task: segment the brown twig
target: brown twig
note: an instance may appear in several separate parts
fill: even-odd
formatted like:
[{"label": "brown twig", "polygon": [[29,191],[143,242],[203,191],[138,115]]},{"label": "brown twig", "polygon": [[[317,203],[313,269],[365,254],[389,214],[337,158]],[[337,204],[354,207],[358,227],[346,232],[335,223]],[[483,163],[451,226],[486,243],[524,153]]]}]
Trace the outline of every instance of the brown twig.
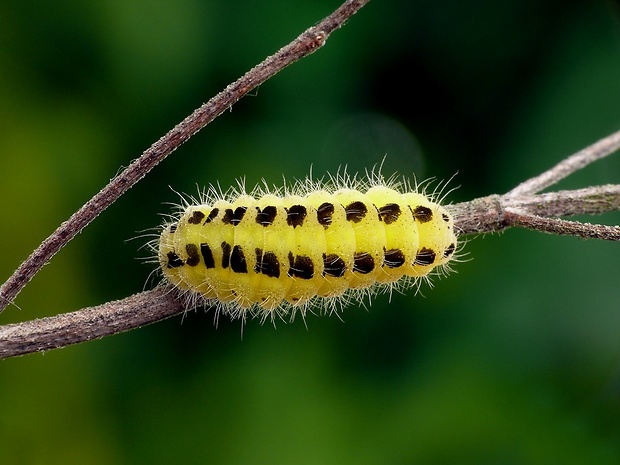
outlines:
[{"label": "brown twig", "polygon": [[[495,195],[449,206],[455,217],[455,224],[461,236],[497,231],[516,226],[559,234],[569,234],[583,237],[613,240],[620,240],[620,227],[585,224],[543,217],[545,215],[596,214],[620,209],[620,185],[611,185],[585,189],[519,197],[511,197]],[[128,331],[169,317],[185,311],[183,304],[162,286],[154,290],[135,295],[128,298],[73,312],[22,323],[0,326],[0,359],[62,347]]]},{"label": "brown twig", "polygon": [[102,305],[64,314],[16,324],[0,326],[0,358],[4,358],[65,347],[74,344],[120,333],[156,322],[184,311],[181,302],[173,298],[173,293],[165,292],[162,287],[117,301],[106,303]]},{"label": "brown twig", "polygon": [[617,131],[567,158],[543,173],[522,183],[507,193],[506,197],[515,197],[530,194],[535,194],[556,183],[593,162],[609,155],[617,150],[620,146],[620,131]]},{"label": "brown twig", "polygon": [[[578,215],[593,215],[620,210],[620,185],[605,185],[576,190],[547,193],[535,195],[514,196],[510,195],[493,195],[446,207],[455,215],[455,225],[461,235],[467,235],[494,232],[514,226],[528,227],[527,223],[516,222],[516,216],[507,216],[506,212],[520,213],[534,217],[545,218]],[[608,237],[597,237],[600,239],[617,240],[613,233]],[[559,233],[553,229],[547,232]],[[539,230],[537,226],[529,228]],[[588,225],[592,228],[597,225]]]},{"label": "brown twig", "polygon": [[549,218],[508,210],[503,213],[503,218],[506,225],[512,227],[522,227],[551,234],[577,236],[587,239],[591,238],[614,241],[620,240],[620,227],[576,222],[564,220],[557,218]]},{"label": "brown twig", "polygon": [[65,245],[122,195],[146,175],[149,171],[191,137],[252,90],[289,65],[322,47],[331,33],[340,27],[354,14],[370,0],[347,0],[336,10],[314,26],[306,30],[293,41],[259,64],[195,111],[150,147],[81,208],[55,230],[18,268],[13,274],[0,288],[0,312],[9,305],[23,288],[46,263]]}]

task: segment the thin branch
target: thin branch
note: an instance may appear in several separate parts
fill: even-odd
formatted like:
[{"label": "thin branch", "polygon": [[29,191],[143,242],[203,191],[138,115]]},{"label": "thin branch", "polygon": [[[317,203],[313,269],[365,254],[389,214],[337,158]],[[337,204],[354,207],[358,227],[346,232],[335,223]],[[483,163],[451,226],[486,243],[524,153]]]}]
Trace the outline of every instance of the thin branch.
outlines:
[{"label": "thin branch", "polygon": [[[461,236],[499,231],[515,225],[552,233],[577,235],[582,237],[612,240],[620,240],[620,227],[591,225],[543,217],[539,215],[596,214],[620,209],[620,185],[610,185],[592,188],[520,197],[510,197],[494,195],[458,204],[447,206],[455,216],[455,225]],[[0,359],[58,348],[134,329],[181,313],[185,310],[180,300],[163,286],[154,290],[141,293],[125,299],[73,312],[22,323],[0,326]]]},{"label": "thin branch", "polygon": [[195,111],[155,143],[66,221],[59,226],[19,267],[13,274],[0,288],[0,312],[9,305],[23,288],[46,263],[65,245],[122,195],[141,179],[154,167],[186,141],[249,92],[272,77],[287,66],[312,53],[323,46],[331,33],[342,26],[346,21],[370,0],[347,0],[336,10],[313,27],[309,28],[289,44],[259,64]]},{"label": "thin branch", "polygon": [[567,158],[562,161],[547,171],[522,183],[507,193],[506,197],[515,197],[530,194],[534,194],[556,183],[593,162],[609,155],[620,148],[620,131],[617,131]]},{"label": "thin branch", "polygon": [[502,203],[505,209],[515,209],[535,215],[549,217],[555,217],[587,214],[591,215],[620,210],[620,185],[603,185],[575,190],[567,190],[528,196],[528,195],[513,197],[508,195],[502,196]]},{"label": "thin branch", "polygon": [[[605,185],[575,190],[554,192],[535,195],[514,196],[510,195],[493,195],[458,204],[446,206],[455,217],[455,226],[461,236],[499,231],[512,226],[526,226],[522,224],[512,224],[505,216],[505,211],[517,211],[527,214],[540,217],[554,217],[578,215],[593,215],[620,210],[620,185]],[[604,239],[615,240],[611,237]]]},{"label": "thin branch", "polygon": [[107,303],[73,312],[16,324],[0,326],[0,359],[34,352],[50,350],[123,332],[159,321],[184,311],[181,302],[173,297],[173,293],[167,292],[161,287],[117,301]]},{"label": "thin branch", "polygon": [[616,241],[620,240],[620,227],[595,224],[583,223],[555,218],[547,218],[516,211],[508,210],[504,212],[503,217],[506,226],[520,226],[529,229],[544,232],[551,234],[577,236],[587,239],[591,238],[598,239]]}]

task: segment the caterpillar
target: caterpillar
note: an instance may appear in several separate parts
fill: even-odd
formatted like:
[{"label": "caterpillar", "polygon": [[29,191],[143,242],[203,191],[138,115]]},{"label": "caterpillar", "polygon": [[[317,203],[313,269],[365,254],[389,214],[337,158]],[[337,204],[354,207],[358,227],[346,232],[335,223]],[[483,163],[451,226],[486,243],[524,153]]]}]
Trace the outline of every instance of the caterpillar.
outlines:
[{"label": "caterpillar", "polygon": [[416,286],[432,272],[447,273],[457,245],[452,217],[444,207],[422,192],[417,192],[406,179],[399,181],[393,176],[386,181],[380,173],[370,173],[364,181],[345,173],[330,178],[329,182],[307,180],[278,189],[259,186],[248,195],[243,182],[226,192],[211,186],[200,195],[199,201],[185,201],[177,218],[163,225],[157,244],[158,261],[165,282],[170,284],[189,300],[188,307],[202,304],[216,306],[216,317],[221,313],[245,319],[248,314],[264,319],[287,316],[319,307],[332,312],[351,301],[383,291],[401,290]]}]

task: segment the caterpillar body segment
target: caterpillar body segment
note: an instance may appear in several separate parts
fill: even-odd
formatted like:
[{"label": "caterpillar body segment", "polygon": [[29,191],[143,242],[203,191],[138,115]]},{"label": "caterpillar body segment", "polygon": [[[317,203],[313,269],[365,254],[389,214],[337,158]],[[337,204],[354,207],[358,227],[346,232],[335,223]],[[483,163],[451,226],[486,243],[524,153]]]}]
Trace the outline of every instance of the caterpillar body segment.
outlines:
[{"label": "caterpillar body segment", "polygon": [[164,278],[196,303],[214,304],[219,311],[243,318],[249,313],[272,318],[299,310],[303,313],[316,305],[331,308],[348,301],[353,296],[372,294],[378,290],[408,287],[435,270],[441,270],[453,257],[457,242],[451,216],[444,208],[423,194],[414,192],[401,193],[393,186],[378,184],[364,190],[358,190],[349,185],[333,190],[312,184],[303,189],[302,195],[285,193],[281,195],[261,192],[251,195],[235,193],[186,207],[176,222],[165,225],[159,239],[158,258]]}]

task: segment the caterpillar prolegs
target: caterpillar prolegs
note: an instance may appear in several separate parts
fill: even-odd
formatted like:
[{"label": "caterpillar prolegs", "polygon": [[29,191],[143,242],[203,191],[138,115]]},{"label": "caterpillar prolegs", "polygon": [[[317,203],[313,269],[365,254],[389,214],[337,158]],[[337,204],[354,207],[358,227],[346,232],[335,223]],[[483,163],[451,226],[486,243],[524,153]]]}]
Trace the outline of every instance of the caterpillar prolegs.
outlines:
[{"label": "caterpillar prolegs", "polygon": [[218,311],[243,318],[249,313],[264,318],[282,316],[316,307],[332,310],[349,301],[383,290],[401,289],[413,286],[433,271],[444,271],[454,255],[457,240],[454,231],[452,218],[446,209],[422,193],[410,191],[409,183],[386,182],[379,176],[371,176],[369,188],[356,189],[362,182],[354,178],[340,178],[333,187],[310,181],[296,184],[295,189],[272,193],[258,188],[249,196],[241,186],[223,195],[211,187],[198,204],[186,205],[177,221],[165,224],[159,240],[158,255],[164,278],[181,291],[195,304],[215,305]]}]

